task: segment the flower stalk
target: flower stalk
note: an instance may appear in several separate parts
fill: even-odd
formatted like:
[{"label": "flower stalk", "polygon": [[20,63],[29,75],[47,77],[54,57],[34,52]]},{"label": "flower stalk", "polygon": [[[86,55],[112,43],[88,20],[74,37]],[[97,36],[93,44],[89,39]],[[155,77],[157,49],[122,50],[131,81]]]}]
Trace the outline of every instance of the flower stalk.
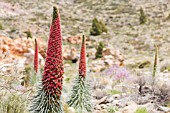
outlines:
[{"label": "flower stalk", "polygon": [[158,48],[156,44],[155,47],[155,57],[154,61],[153,74],[152,76],[155,77],[156,75],[157,68],[158,62]]},{"label": "flower stalk", "polygon": [[81,52],[80,57],[79,70],[79,76],[83,77],[84,79],[86,76],[86,49],[85,38],[83,34],[82,41]]},{"label": "flower stalk", "polygon": [[72,92],[68,101],[67,100],[68,105],[74,108],[75,108],[78,113],[87,113],[85,112],[91,113],[92,111],[91,97],[92,98],[90,91],[90,86],[86,79],[86,51],[85,38],[83,34],[82,42],[80,58],[79,69],[79,76],[76,77],[74,83],[72,87]]},{"label": "flower stalk", "polygon": [[39,62],[38,55],[38,44],[36,38],[35,41],[35,47],[34,60],[34,70],[37,74],[38,70],[38,66]]}]

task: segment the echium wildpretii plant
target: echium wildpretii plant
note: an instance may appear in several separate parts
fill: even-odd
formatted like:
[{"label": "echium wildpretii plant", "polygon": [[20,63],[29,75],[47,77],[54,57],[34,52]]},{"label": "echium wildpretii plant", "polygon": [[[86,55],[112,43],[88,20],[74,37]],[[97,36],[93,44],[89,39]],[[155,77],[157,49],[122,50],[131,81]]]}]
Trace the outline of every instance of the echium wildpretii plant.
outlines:
[{"label": "echium wildpretii plant", "polygon": [[63,66],[62,47],[62,40],[60,24],[60,16],[57,8],[55,6],[53,9],[53,17],[52,24],[50,30],[50,34],[48,42],[48,46],[46,55],[46,59],[42,81],[41,86],[40,86],[37,94],[33,99],[32,104],[30,108],[30,111],[33,113],[62,113],[62,107],[60,98],[61,98],[62,85],[64,69]]},{"label": "echium wildpretii plant", "polygon": [[155,77],[157,69],[158,61],[158,48],[156,44],[155,46],[155,56],[153,69],[153,75],[151,76]]},{"label": "echium wildpretii plant", "polygon": [[35,40],[35,48],[34,61],[34,70],[37,74],[38,70],[38,44],[36,38]]},{"label": "echium wildpretii plant", "polygon": [[68,105],[76,109],[78,113],[84,113],[88,112],[88,113],[92,111],[91,96],[88,82],[87,84],[86,75],[86,48],[85,39],[84,35],[83,35],[81,51],[79,67],[79,76],[77,76],[75,80],[72,88],[72,92],[69,99],[67,103],[68,103]]},{"label": "echium wildpretii plant", "polygon": [[41,80],[39,79],[42,78],[40,74],[38,72],[39,68],[38,70],[39,64],[39,60],[38,53],[39,55],[38,48],[38,43],[36,39],[35,40],[35,46],[34,59],[34,71],[32,75],[31,77],[30,75],[30,84],[33,85],[37,85],[37,81]]},{"label": "echium wildpretii plant", "polygon": [[154,58],[155,56],[154,61],[153,70],[152,79],[153,77],[152,85],[156,84],[155,83],[155,77],[157,72],[158,64],[158,47],[159,46],[155,45],[155,54]]}]

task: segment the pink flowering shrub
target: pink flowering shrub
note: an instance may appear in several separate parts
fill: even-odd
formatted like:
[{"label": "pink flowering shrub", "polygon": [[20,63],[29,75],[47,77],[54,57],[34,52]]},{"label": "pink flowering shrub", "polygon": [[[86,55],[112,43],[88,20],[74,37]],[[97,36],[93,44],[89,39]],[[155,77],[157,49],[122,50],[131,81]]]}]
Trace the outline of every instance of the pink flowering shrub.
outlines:
[{"label": "pink flowering shrub", "polygon": [[129,73],[125,67],[117,65],[114,65],[108,69],[104,72],[107,76],[113,80],[118,80],[118,81],[123,79],[127,79],[129,77]]}]

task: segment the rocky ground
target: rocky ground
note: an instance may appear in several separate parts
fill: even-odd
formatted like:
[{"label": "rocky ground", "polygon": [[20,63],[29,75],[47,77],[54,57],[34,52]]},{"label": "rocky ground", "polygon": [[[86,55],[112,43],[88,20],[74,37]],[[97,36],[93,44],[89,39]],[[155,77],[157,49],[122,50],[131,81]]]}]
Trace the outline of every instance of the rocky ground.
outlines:
[{"label": "rocky ground", "polygon": [[[69,87],[72,81],[77,74],[77,70],[78,62],[76,62],[79,57],[81,39],[80,35],[85,34],[87,38],[88,73],[89,80],[94,82],[91,83],[93,95],[94,113],[134,113],[139,108],[146,108],[149,113],[170,113],[170,82],[170,58],[169,60],[170,52],[170,4],[168,0],[140,0],[85,0],[62,0],[59,2],[55,0],[48,1],[44,0],[37,0],[33,1],[27,0],[0,0],[0,70],[1,68],[0,76],[1,80],[0,87],[3,89],[0,98],[2,98],[4,91],[8,90],[15,93],[19,91],[29,102],[30,98],[34,93],[36,87],[25,86],[20,85],[24,80],[28,74],[32,74],[31,68],[33,63],[34,45],[34,40],[36,37],[39,43],[41,68],[43,69],[45,54],[51,21],[52,7],[53,5],[57,5],[60,9],[63,40],[63,53],[65,61],[64,87],[63,100],[67,100],[67,95],[69,91]],[[106,24],[108,32],[97,36],[91,36],[89,32],[94,16]],[[154,86],[152,83],[153,81],[152,77],[155,48],[154,44],[159,46],[159,59],[158,68],[155,79]],[[96,48],[99,42],[103,42],[105,46],[103,53],[103,57],[99,59],[95,59]],[[139,11],[142,7],[147,17],[147,22],[141,25],[139,21],[140,12]],[[74,109],[68,107],[64,104],[69,113],[74,112]],[[116,77],[115,72],[123,76]],[[122,62],[123,60],[123,65],[118,67]],[[24,104],[28,107],[28,102]],[[27,73],[27,69],[29,69],[29,73]]]}]

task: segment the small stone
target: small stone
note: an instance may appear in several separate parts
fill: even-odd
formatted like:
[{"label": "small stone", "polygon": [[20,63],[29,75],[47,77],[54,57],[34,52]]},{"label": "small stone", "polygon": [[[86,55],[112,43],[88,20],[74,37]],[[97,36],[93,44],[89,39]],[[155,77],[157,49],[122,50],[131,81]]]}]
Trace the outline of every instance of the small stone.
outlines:
[{"label": "small stone", "polygon": [[105,65],[112,66],[114,64],[112,59],[106,59],[104,62],[107,64]]},{"label": "small stone", "polygon": [[107,103],[107,98],[109,97],[106,96],[97,101],[97,103],[98,105]]},{"label": "small stone", "polygon": [[65,60],[73,60],[77,59],[77,49],[73,47],[70,49],[69,47],[65,47],[64,49],[63,47],[63,56]]},{"label": "small stone", "polygon": [[99,110],[95,110],[94,113],[101,113],[101,111]]},{"label": "small stone", "polygon": [[103,55],[105,56],[106,55],[110,55],[111,53],[110,49],[107,49],[103,50]]},{"label": "small stone", "polygon": [[70,67],[70,64],[66,63],[65,65],[64,63],[64,67]]},{"label": "small stone", "polygon": [[72,37],[68,37],[67,40],[69,43],[74,44],[80,44],[81,42],[81,37],[79,36],[70,36]]},{"label": "small stone", "polygon": [[76,113],[76,111],[73,107],[69,107],[68,109],[69,113]]},{"label": "small stone", "polygon": [[134,103],[131,104],[131,105],[124,107],[123,112],[124,113],[134,113],[138,107],[138,105]]},{"label": "small stone", "polygon": [[97,99],[101,99],[103,97],[103,93],[101,89],[99,89],[99,88],[95,90],[93,94],[93,98],[94,97]]},{"label": "small stone", "polygon": [[119,94],[112,95],[113,98],[116,99],[120,98],[120,94]]},{"label": "small stone", "polygon": [[106,104],[102,104],[100,105],[102,109],[106,109],[107,107],[107,105]]},{"label": "small stone", "polygon": [[119,107],[123,107],[124,105],[119,102],[115,104],[117,105],[115,106]]},{"label": "small stone", "polygon": [[108,110],[104,109],[100,112],[103,113],[107,113],[107,111]]},{"label": "small stone", "polygon": [[107,100],[110,104],[111,103],[115,100],[114,99],[111,95],[111,97],[108,97]]},{"label": "small stone", "polygon": [[128,95],[125,93],[120,94],[123,96],[124,96]]},{"label": "small stone", "polygon": [[115,105],[116,105],[120,102],[118,100],[114,100],[112,103]]},{"label": "small stone", "polygon": [[161,106],[159,106],[159,109],[164,111],[165,112],[170,112],[170,108]]},{"label": "small stone", "polygon": [[2,49],[3,52],[7,52],[9,49],[8,45],[3,45],[1,49]]},{"label": "small stone", "polygon": [[110,103],[105,104],[108,106],[109,106],[113,105]]},{"label": "small stone", "polygon": [[126,103],[126,106],[133,105],[131,104],[136,104],[134,101],[130,101]]},{"label": "small stone", "polygon": [[101,106],[100,105],[96,105],[95,108],[96,110],[100,110],[101,108]]}]

